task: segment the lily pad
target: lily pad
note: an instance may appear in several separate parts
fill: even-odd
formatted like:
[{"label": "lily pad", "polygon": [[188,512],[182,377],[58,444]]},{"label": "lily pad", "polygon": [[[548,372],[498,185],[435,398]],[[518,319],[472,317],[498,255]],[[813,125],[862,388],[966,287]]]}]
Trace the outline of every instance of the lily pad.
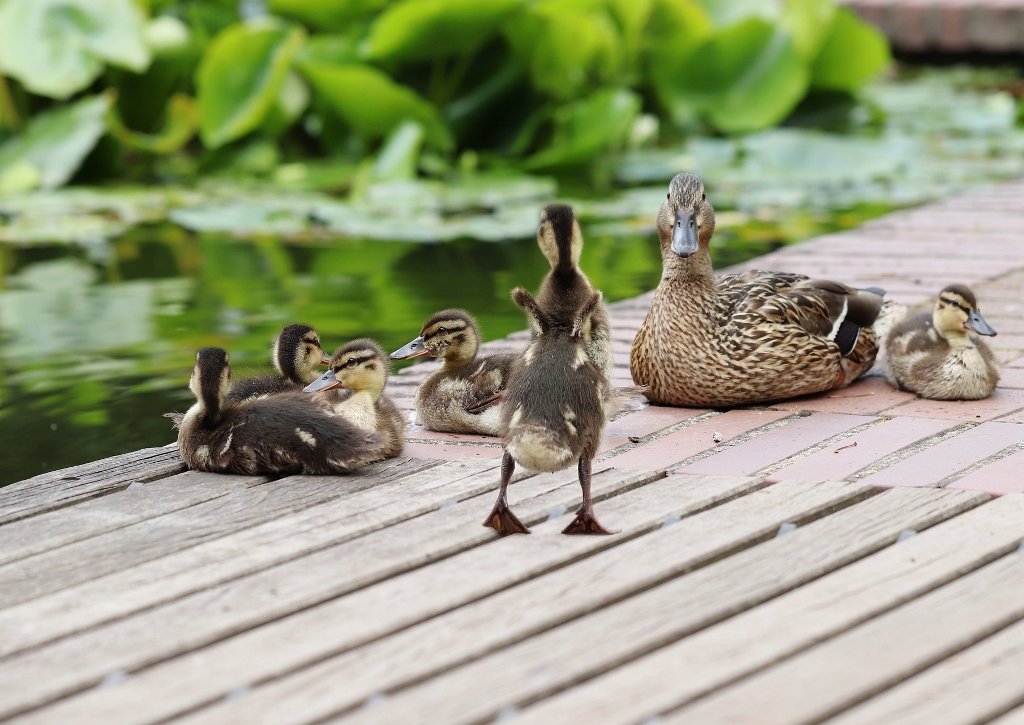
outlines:
[{"label": "lily pad", "polygon": [[823,46],[813,65],[811,82],[813,87],[847,91],[855,91],[883,71],[892,62],[887,42],[880,32],[860,19],[848,8],[839,8],[829,33],[824,39]]}]

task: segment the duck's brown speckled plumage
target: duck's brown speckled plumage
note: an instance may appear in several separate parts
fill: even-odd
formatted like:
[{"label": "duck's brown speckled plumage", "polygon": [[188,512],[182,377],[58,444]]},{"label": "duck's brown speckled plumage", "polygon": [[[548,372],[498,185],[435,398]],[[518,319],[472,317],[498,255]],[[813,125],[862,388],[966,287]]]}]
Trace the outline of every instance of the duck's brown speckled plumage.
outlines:
[{"label": "duck's brown speckled plumage", "polygon": [[[657,219],[664,265],[663,275],[647,315],[631,348],[630,367],[635,383],[648,386],[647,398],[668,405],[725,407],[778,400],[845,386],[871,368],[877,354],[877,339],[872,327],[882,305],[881,290],[857,290],[829,280],[813,280],[798,274],[753,271],[714,278],[708,247],[715,227],[714,210],[706,198],[700,178],[684,173],[675,178]],[[672,249],[683,238],[691,245],[685,258]],[[689,237],[676,230],[677,225],[693,223]]]},{"label": "duck's brown speckled plumage", "polygon": [[339,402],[333,402],[333,412],[363,429],[384,434],[385,444],[379,458],[391,458],[400,455],[404,446],[404,418],[399,408],[384,391],[390,372],[390,360],[375,341],[365,338],[361,338],[349,342],[337,349],[331,357],[328,371],[304,389],[317,395],[342,390],[350,394]]},{"label": "duck's brown speckled plumage", "polygon": [[317,377],[316,367],[327,363],[328,359],[321,347],[320,338],[315,329],[307,325],[295,323],[284,327],[274,341],[271,357],[272,363],[277,371],[277,375],[261,375],[235,380],[225,399],[231,402],[238,402],[263,395],[285,392],[299,392],[307,384]]},{"label": "duck's brown speckled plumage", "polygon": [[917,393],[923,397],[940,400],[971,400],[982,399],[991,395],[999,380],[999,366],[987,345],[973,334],[996,335],[995,330],[991,328],[981,315],[975,293],[964,285],[950,285],[941,291],[931,311],[924,311],[895,325],[886,338],[885,374],[889,382],[900,389]]},{"label": "duck's brown speckled plumage", "polygon": [[383,443],[381,434],[362,430],[335,414],[329,405],[300,392],[285,392],[236,402],[224,400],[231,381],[227,352],[218,348],[205,348],[199,351],[189,387],[197,397],[197,402],[182,418],[178,438],[178,446],[184,461],[193,470],[236,473],[249,475],[306,474],[324,475],[346,473],[378,458]]},{"label": "duck's brown speckled plumage", "polygon": [[478,357],[480,335],[475,319],[462,309],[447,309],[432,315],[424,324],[418,337],[391,355],[391,359],[405,359],[427,355],[442,358],[442,367],[427,377],[417,389],[415,401],[417,421],[429,430],[457,433],[472,433],[495,436],[500,434],[500,417],[503,393],[512,363],[519,355],[515,353],[501,353]]}]

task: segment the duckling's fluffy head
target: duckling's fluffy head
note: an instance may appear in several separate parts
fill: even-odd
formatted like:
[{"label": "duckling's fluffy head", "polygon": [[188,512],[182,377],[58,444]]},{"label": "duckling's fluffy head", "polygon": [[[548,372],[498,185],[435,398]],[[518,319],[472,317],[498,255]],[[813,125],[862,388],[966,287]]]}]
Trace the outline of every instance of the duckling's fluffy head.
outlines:
[{"label": "duckling's fluffy head", "polygon": [[550,204],[541,211],[541,221],[537,235],[538,244],[553,270],[560,274],[565,274],[572,271],[578,266],[583,246],[582,234],[571,206],[563,204]]},{"label": "duckling's fluffy head", "polygon": [[673,256],[685,259],[700,249],[706,250],[715,229],[715,215],[713,207],[707,200],[703,183],[695,174],[683,173],[675,176],[670,183],[666,201],[661,205],[657,219],[657,227],[664,257],[667,264],[671,258],[668,253],[672,252]]},{"label": "duckling's fluffy head", "polygon": [[993,336],[997,333],[984,319],[980,312],[976,295],[966,285],[954,284],[946,287],[938,295],[933,312],[933,325],[940,335],[946,338],[966,335],[969,330],[985,336]]},{"label": "duckling's fluffy head", "polygon": [[189,388],[207,411],[215,416],[219,413],[220,406],[230,387],[231,381],[231,374],[228,354],[224,349],[213,347],[208,347],[200,350],[197,354],[196,364],[193,369],[190,379]]},{"label": "duckling's fluffy head", "polygon": [[317,378],[316,367],[329,363],[329,358],[323,351],[318,333],[312,327],[302,324],[292,324],[282,329],[275,340],[272,352],[272,359],[279,374],[291,381],[306,384]]},{"label": "duckling's fluffy head", "polygon": [[479,342],[479,335],[477,323],[471,315],[461,309],[448,309],[432,315],[423,326],[420,335],[426,348],[431,356],[454,360],[471,359],[475,356]]},{"label": "duckling's fluffy head", "polygon": [[370,392],[375,399],[383,390],[390,372],[390,366],[387,356],[375,341],[365,338],[360,338],[347,343],[335,351],[330,361],[330,367],[338,384],[331,387],[339,387],[357,392]]}]

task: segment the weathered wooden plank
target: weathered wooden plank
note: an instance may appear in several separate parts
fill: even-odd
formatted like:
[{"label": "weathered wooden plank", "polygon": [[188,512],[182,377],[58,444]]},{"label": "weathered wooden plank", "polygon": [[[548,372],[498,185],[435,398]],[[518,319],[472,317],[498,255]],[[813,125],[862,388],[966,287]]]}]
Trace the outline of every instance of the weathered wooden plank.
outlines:
[{"label": "weathered wooden plank", "polygon": [[[477,499],[476,504],[448,507],[391,529],[254,576],[200,592],[167,605],[0,661],[0,678],[16,692],[7,698],[0,693],[0,711],[92,686],[114,669],[132,670],[202,646],[374,582],[382,578],[458,551],[460,541],[469,546],[493,540],[498,534],[479,525],[492,502]],[[555,475],[535,476],[513,487],[516,498],[534,498],[533,518],[544,516],[554,504],[564,506],[578,499],[578,483],[573,471]],[[647,472],[606,471],[599,484],[601,488],[616,491],[632,488],[655,477]],[[494,489],[497,476],[489,472],[475,479],[486,478]],[[60,666],[66,662],[77,662],[74,668]],[[444,489],[450,496],[453,485]],[[609,546],[615,539],[605,538]]]},{"label": "weathered wooden plank", "polygon": [[[240,491],[236,494],[217,498],[61,547],[0,566],[0,609],[14,605],[221,537],[232,532],[258,525],[272,519],[340,498],[358,499],[357,494],[379,484],[379,475],[357,472],[346,476],[294,476]],[[372,496],[370,505],[378,505]]]},{"label": "weathered wooden plank", "polygon": [[1024,725],[1024,707],[1017,707],[1016,709],[1012,710],[1001,716],[989,722],[988,725]]},{"label": "weathered wooden plank", "polygon": [[[254,690],[250,695],[194,717],[188,722],[308,722],[357,705],[370,696],[460,664],[580,616],[722,556],[773,535],[782,522],[815,516],[868,494],[871,490],[858,484],[810,484],[793,481],[780,483],[757,491],[562,568],[467,605]],[[452,702],[446,710],[431,714],[434,722],[446,722]],[[408,713],[404,710],[397,720],[386,714],[377,722],[400,722]],[[577,642],[577,647],[593,650],[588,642]],[[520,663],[519,667],[533,669],[531,664]]]},{"label": "weathered wooden plank", "polygon": [[0,630],[9,634],[0,640],[0,656],[5,656],[186,595],[362,535],[433,510],[447,500],[460,500],[497,486],[496,476],[490,475],[482,483],[477,475],[498,465],[494,462],[466,461],[433,466],[423,471],[289,514],[123,570],[0,611]]},{"label": "weathered wooden plank", "polygon": [[122,489],[134,481],[146,482],[185,471],[185,467],[175,446],[144,449],[44,474],[0,488],[0,524],[20,519],[73,504],[77,502]]},{"label": "weathered wooden plank", "polygon": [[[432,559],[440,535],[458,525],[458,536],[477,538],[475,531],[482,531],[490,543],[336,599],[133,675],[115,689],[87,692],[39,712],[34,718],[68,721],[102,720],[110,716],[121,722],[153,722],[223,697],[241,684],[252,684],[277,676],[384,635],[637,536],[661,524],[667,515],[686,515],[744,493],[762,484],[755,479],[668,478],[622,493],[622,489],[649,478],[650,474],[611,470],[594,477],[595,492],[622,494],[601,503],[601,514],[625,530],[615,537],[564,537],[559,532],[569,520],[565,515],[535,526],[533,536],[493,540],[494,535],[477,524],[491,501],[473,500],[422,518],[427,527],[414,528],[413,522],[391,528],[386,542],[371,542],[372,536],[364,537],[362,550],[351,546],[324,563],[309,561],[318,577],[305,583],[337,580],[352,590],[364,583],[364,561],[410,554],[409,536],[420,538],[418,557]],[[527,521],[544,516],[554,502],[572,502],[576,482],[565,477],[566,485],[520,501],[517,510]],[[259,604],[265,593],[233,590],[230,597]],[[532,489],[538,491],[545,477],[538,477],[516,487],[519,500]],[[344,581],[348,568],[353,569],[350,582]],[[398,536],[400,527],[408,529],[406,536]],[[377,577],[389,572],[381,565]],[[290,567],[296,577],[305,573]],[[272,649],[274,657],[262,656]]]},{"label": "weathered wooden plank", "polygon": [[1024,669],[1024,622],[1019,622],[971,647],[958,653],[896,687],[829,721],[829,725],[845,725],[885,723],[898,723],[902,725],[972,725],[989,719],[1024,701],[1024,681],[1019,675]]},{"label": "weathered wooden plank", "polygon": [[[957,495],[935,496],[935,492],[917,491],[909,496],[881,495],[732,556],[516,644],[490,654],[394,694],[375,707],[348,713],[345,722],[483,722],[509,707],[520,706],[596,674],[801,585],[891,543],[903,528],[926,526],[960,511],[966,498]],[[453,649],[450,632],[430,642],[432,649]],[[482,638],[483,632],[459,629],[459,645],[462,637]],[[600,566],[615,550],[593,557],[593,563]],[[399,669],[401,653],[393,653],[390,670]],[[629,563],[635,568],[645,564],[642,554]],[[497,617],[489,626],[494,630],[503,619]],[[669,555],[677,560],[686,556],[679,551]],[[527,613],[548,605],[537,602]],[[577,588],[589,582],[573,582]]]},{"label": "weathered wooden plank", "polygon": [[811,649],[680,710],[662,720],[667,723],[703,723],[770,722],[803,723],[816,722],[840,712],[950,656],[1024,617],[1024,556],[1016,552]]},{"label": "weathered wooden plank", "polygon": [[[697,633],[524,710],[514,723],[566,722],[571,719],[607,723],[636,723],[670,710],[925,593],[1014,549],[1024,534],[1024,497],[1003,497],[940,524],[896,546],[890,547],[771,601]],[[878,718],[870,722],[904,722],[900,719]]]},{"label": "weathered wooden plank", "polygon": [[84,500],[74,505],[5,524],[0,526],[0,565],[27,557],[194,505],[230,494],[233,489],[256,486],[270,480],[265,477],[222,475],[190,471],[160,479],[131,489],[122,489],[97,498]]}]

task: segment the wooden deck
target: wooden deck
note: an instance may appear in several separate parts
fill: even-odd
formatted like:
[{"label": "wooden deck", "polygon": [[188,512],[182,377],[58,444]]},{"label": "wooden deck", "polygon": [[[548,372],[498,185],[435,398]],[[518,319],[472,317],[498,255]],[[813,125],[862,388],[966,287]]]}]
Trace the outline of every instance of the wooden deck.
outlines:
[{"label": "wooden deck", "polygon": [[[52,473],[0,489],[0,720],[19,723],[482,723],[486,722],[707,723],[1024,723],[1024,537],[1024,181],[881,219],[852,232],[820,238],[757,260],[756,265],[885,286],[894,298],[917,304],[952,280],[974,285],[1004,364],[1003,384],[989,401],[938,404],[895,391],[874,375],[845,390],[773,406],[721,411],[642,407],[609,423],[593,482],[599,517],[621,533],[606,538],[559,535],[580,499],[575,472],[519,476],[509,492],[513,508],[534,534],[501,539],[481,524],[497,493],[500,447],[494,439],[408,430],[410,455],[343,477],[250,478],[185,472],[173,447],[151,449]],[[627,383],[627,348],[648,300],[639,297],[613,306],[617,381]],[[391,389],[405,406],[430,365],[418,365],[394,377]],[[491,349],[522,344],[518,334]]]}]

